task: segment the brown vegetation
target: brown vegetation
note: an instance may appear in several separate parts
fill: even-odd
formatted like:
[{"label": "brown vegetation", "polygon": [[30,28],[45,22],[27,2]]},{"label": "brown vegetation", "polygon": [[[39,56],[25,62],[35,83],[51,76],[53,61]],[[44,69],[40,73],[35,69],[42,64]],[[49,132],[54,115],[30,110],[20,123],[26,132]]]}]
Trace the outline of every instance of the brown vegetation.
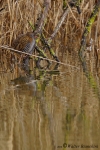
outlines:
[{"label": "brown vegetation", "polygon": [[[6,45],[11,46],[12,41],[19,35],[25,33],[32,31],[32,29],[29,24],[27,20],[31,21],[33,25],[35,24],[40,12],[41,12],[44,0],[30,0],[32,1],[24,0],[1,0],[0,3],[0,9],[5,8],[0,13],[0,45]],[[73,52],[78,51],[79,46],[81,41],[81,37],[88,19],[93,9],[95,4],[95,0],[92,1],[90,0],[89,1],[83,0],[80,7],[81,7],[82,14],[78,14],[77,10],[75,7],[71,9],[71,7],[69,13],[60,29],[55,38],[54,42],[56,46],[61,47],[63,47],[63,51],[66,52],[66,51]],[[44,31],[46,37],[50,37],[54,30],[64,10],[63,9],[63,1],[57,0],[58,1],[53,0],[55,1],[51,1],[51,3],[48,15],[45,26]],[[96,52],[100,45],[100,37],[99,33],[100,29],[99,24],[99,14],[93,25],[90,33],[87,40],[87,47],[90,43],[91,37],[93,40],[93,45],[95,46]],[[60,52],[56,52],[57,54]]]},{"label": "brown vegetation", "polygon": [[[44,71],[44,75],[40,69],[40,71],[33,67],[31,63],[30,71],[31,70],[33,71],[29,73],[33,76],[32,80],[27,84],[25,79],[31,77],[24,72],[17,64],[15,67],[13,73],[9,70],[8,55],[6,56],[3,49],[1,56],[1,48],[0,50],[0,117],[0,149],[5,150],[35,149],[48,149],[48,150],[61,148],[58,146],[62,146],[64,142],[68,143],[79,144],[95,144],[99,143],[100,136],[99,132],[100,126],[100,122],[99,118],[100,114],[99,102],[97,98],[97,95],[93,93],[87,81],[87,79],[81,69],[77,70],[70,67],[72,65],[79,67],[79,62],[74,60],[78,58],[78,51],[80,46],[81,40],[82,35],[86,24],[95,4],[95,0],[83,0],[80,7],[82,12],[79,15],[75,7],[71,8],[67,16],[60,29],[55,37],[52,42],[52,46],[57,56],[59,56],[60,61],[62,61],[69,65],[69,67],[66,67],[63,65],[60,66],[60,76],[50,75]],[[31,21],[34,26],[43,4],[43,0],[0,0],[0,46],[6,45],[11,46],[11,43],[21,34],[25,34],[32,31],[32,29],[27,20]],[[92,57],[94,60],[94,51],[98,55],[100,44],[100,28],[99,24],[100,20],[100,12],[92,27],[87,39],[87,57],[92,73],[93,71],[93,63],[90,58]],[[63,12],[63,0],[51,0],[51,3],[49,11],[44,30],[45,37],[49,38],[54,31]],[[100,81],[99,78],[96,78],[99,86]],[[19,80],[17,80],[24,76],[24,80]],[[40,79],[36,77],[40,75]],[[90,52],[91,47],[92,51]]]}]

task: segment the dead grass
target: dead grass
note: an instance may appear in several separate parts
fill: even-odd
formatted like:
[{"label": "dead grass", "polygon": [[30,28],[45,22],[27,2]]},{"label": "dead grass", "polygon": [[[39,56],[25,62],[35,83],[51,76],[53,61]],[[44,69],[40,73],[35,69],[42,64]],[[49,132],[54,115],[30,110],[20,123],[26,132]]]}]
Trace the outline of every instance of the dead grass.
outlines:
[{"label": "dead grass", "polygon": [[[0,12],[0,45],[8,45],[10,46],[12,41],[20,34],[25,33],[32,30],[27,21],[28,20],[29,20],[34,24],[40,11],[41,11],[41,7],[43,3],[43,0],[18,0],[1,0],[0,3],[0,8],[5,7],[5,9],[4,10]],[[77,50],[77,46],[81,45],[80,44],[82,34],[84,30],[84,28],[91,13],[95,4],[95,0],[89,0],[88,2],[85,0],[82,1],[81,8],[82,12],[80,16],[75,8],[71,8],[69,13],[60,30],[55,38],[54,42],[54,44],[56,40],[56,43],[55,45],[59,46],[63,45],[65,51],[69,50],[70,51],[74,50],[76,46],[76,50]],[[63,6],[62,1],[58,0],[56,1],[51,1],[51,5],[50,9],[46,23],[45,28],[45,33],[46,37],[49,37],[52,33],[54,30],[56,26],[63,11],[62,6]],[[89,41],[89,39],[93,38],[94,44],[98,47],[100,46],[100,42],[99,40],[100,34],[99,36],[100,26],[99,28],[100,12],[91,30],[91,32],[88,38],[90,38],[86,41]],[[57,43],[58,40],[59,41],[59,40],[61,41]],[[74,48],[73,46],[74,43]],[[66,48],[67,46],[67,50]]]}]

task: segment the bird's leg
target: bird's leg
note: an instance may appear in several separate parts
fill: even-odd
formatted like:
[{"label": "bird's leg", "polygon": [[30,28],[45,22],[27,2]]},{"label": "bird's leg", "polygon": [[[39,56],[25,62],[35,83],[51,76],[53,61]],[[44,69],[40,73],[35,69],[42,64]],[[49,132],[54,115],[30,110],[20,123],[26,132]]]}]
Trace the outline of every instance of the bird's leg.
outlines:
[{"label": "bird's leg", "polygon": [[40,63],[42,59],[40,58],[39,57],[37,61],[36,59],[36,67],[38,68],[42,68],[40,64]]},{"label": "bird's leg", "polygon": [[23,59],[23,64],[25,65],[29,65],[29,56],[27,54]]}]

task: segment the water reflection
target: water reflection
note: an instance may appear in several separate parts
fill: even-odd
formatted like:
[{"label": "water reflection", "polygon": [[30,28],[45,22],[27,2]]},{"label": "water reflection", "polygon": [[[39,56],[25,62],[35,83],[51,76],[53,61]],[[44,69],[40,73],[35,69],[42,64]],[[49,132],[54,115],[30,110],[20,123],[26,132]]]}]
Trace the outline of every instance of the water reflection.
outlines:
[{"label": "water reflection", "polygon": [[17,91],[18,90],[20,95],[26,94],[25,93],[26,91],[28,95],[38,98],[37,97],[40,99],[43,99],[44,93],[46,89],[46,86],[50,83],[48,82],[52,81],[52,76],[57,75],[59,75],[59,71],[57,70],[59,65],[60,64],[56,64],[53,70],[48,70],[47,71],[48,67],[45,69],[41,68],[43,69],[34,68],[33,70],[30,70],[29,66],[22,66],[21,70],[22,68],[24,71],[24,75],[20,75],[20,76],[12,80],[11,81],[11,86],[12,84],[14,89],[15,87]]},{"label": "water reflection", "polygon": [[[73,148],[76,149],[81,149],[81,144],[88,145],[97,145],[100,147],[99,143],[100,135],[100,121],[99,117],[100,113],[99,102],[88,83],[86,78],[84,74],[81,70],[74,70],[70,67],[66,67],[57,65],[50,68],[40,69],[32,67],[34,66],[21,67],[15,64],[12,70],[10,67],[6,59],[0,70],[2,71],[5,69],[7,71],[0,74],[0,149],[5,150],[35,150],[39,149],[42,150],[49,149],[47,150],[66,149],[74,149],[70,146],[79,145],[79,148]],[[64,60],[66,59],[66,55],[64,55]],[[65,149],[63,146],[66,142]]]}]

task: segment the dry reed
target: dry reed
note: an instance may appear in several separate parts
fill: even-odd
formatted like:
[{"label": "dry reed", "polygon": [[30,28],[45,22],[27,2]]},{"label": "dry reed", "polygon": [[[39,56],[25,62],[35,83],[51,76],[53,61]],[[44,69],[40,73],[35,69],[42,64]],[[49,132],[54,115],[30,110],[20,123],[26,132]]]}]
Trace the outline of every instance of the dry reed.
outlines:
[{"label": "dry reed", "polygon": [[[5,45],[6,45],[10,46],[13,40],[20,34],[25,33],[32,30],[27,21],[28,20],[35,24],[37,18],[41,10],[43,2],[43,0],[30,0],[32,1],[24,0],[18,0],[20,1],[14,0],[4,0],[0,1],[0,9],[4,7],[6,8],[4,10],[0,12],[0,46]],[[88,1],[84,0],[83,1],[81,5],[81,9],[82,13],[79,15],[76,8],[70,8],[70,11],[67,17],[63,23],[63,24],[53,42],[55,46],[59,47],[63,46],[63,50],[64,52],[68,51],[71,52],[76,51],[77,53],[80,43],[82,34],[84,30],[86,24],[95,4],[95,0],[91,1],[91,0]],[[62,1],[58,0],[56,1],[51,1],[51,6],[49,12],[44,30],[45,34],[46,37],[50,37],[50,36],[53,32],[60,18],[63,11],[63,6]],[[87,41],[87,45],[92,37],[93,41],[93,42],[97,49],[99,49],[100,43],[99,37],[100,37],[99,33],[100,29],[99,24],[100,12],[98,16],[99,17],[97,17],[89,35]],[[57,55],[60,51],[56,51]]]}]

